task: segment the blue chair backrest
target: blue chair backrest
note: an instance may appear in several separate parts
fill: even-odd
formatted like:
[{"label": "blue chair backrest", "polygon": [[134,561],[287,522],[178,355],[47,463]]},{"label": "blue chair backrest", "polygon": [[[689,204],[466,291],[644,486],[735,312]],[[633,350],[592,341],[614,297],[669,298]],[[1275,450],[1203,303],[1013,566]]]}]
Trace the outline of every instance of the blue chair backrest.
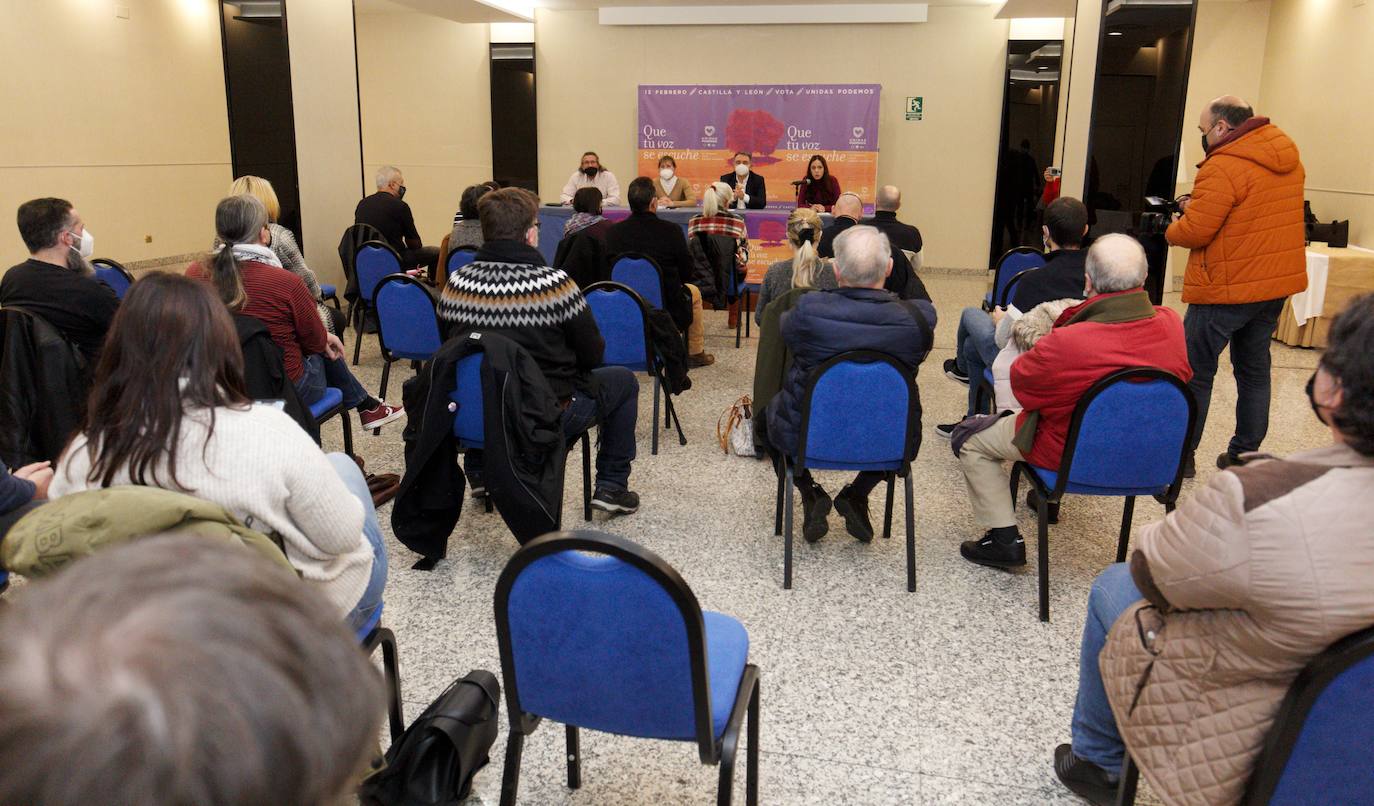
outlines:
[{"label": "blue chair backrest", "polygon": [[458,362],[455,381],[456,389],[450,393],[450,399],[459,405],[453,423],[454,434],[464,446],[479,449],[484,447],[483,396],[481,377],[481,365],[485,357],[483,353],[477,352],[465,357]]},{"label": "blue chair backrest", "polygon": [[1343,640],[1314,660],[1295,682],[1275,722],[1251,784],[1251,790],[1274,788],[1269,805],[1374,803],[1374,765],[1369,764],[1368,749],[1374,741],[1374,656],[1370,630]]},{"label": "blue chair backrest", "polygon": [[664,309],[662,289],[662,281],[658,270],[650,260],[642,257],[621,257],[614,264],[611,274],[611,280],[625,285],[635,290],[646,303],[655,308]]},{"label": "blue chair backrest", "polygon": [[377,286],[387,275],[402,272],[399,259],[395,252],[387,245],[375,242],[368,242],[359,247],[355,257],[355,268],[358,280],[358,289],[362,299],[370,303],[374,300]]},{"label": "blue chair backrest", "polygon": [[511,587],[507,603],[511,651],[521,709],[528,713],[591,729],[643,737],[684,740],[696,739],[690,653],[684,614],[667,590],[646,572],[617,557],[567,550],[538,558],[520,570]]},{"label": "blue chair backrest", "polygon": [[122,301],[131,284],[127,276],[119,268],[100,262],[94,262],[93,265],[97,279],[106,284],[115,294]]},{"label": "blue chair backrest", "polygon": [[[908,431],[912,423],[912,379],[892,364],[883,361],[833,360],[818,369],[809,393],[803,401],[803,433],[798,444],[805,467],[822,469],[895,470],[907,459]],[[855,416],[855,401],[863,401],[864,417]]]},{"label": "blue chair backrest", "polygon": [[623,366],[636,371],[648,371],[648,351],[646,342],[644,314],[638,301],[626,290],[603,284],[594,284],[586,289],[585,298],[605,342],[603,366]]},{"label": "blue chair backrest", "polygon": [[1040,252],[1012,250],[1005,254],[999,259],[996,269],[994,290],[992,299],[998,301],[1002,299],[1004,291],[1011,278],[1025,271],[1045,265],[1044,257]]},{"label": "blue chair backrest", "polygon": [[1111,488],[1152,488],[1169,486],[1176,480],[1184,444],[1190,428],[1190,399],[1187,392],[1167,380],[1158,378],[1150,380],[1118,380],[1107,385],[1094,396],[1084,409],[1072,451],[1068,483]]},{"label": "blue chair backrest", "polygon": [[442,344],[433,299],[420,284],[407,276],[387,277],[376,290],[375,303],[378,313],[381,339],[385,350],[398,358],[427,361]]},{"label": "blue chair backrest", "polygon": [[459,247],[450,252],[447,259],[446,270],[446,275],[451,275],[459,269],[467,265],[475,260],[476,251],[468,247]]}]

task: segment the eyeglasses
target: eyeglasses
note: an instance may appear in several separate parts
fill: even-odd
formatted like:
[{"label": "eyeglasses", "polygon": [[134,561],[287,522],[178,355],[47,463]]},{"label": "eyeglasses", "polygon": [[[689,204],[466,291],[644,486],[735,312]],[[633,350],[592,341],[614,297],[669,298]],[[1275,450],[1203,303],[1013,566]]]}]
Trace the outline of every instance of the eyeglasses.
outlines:
[{"label": "eyeglasses", "polygon": [[1332,410],[1336,407],[1326,404],[1321,404],[1316,401],[1314,393],[1317,370],[1312,375],[1308,380],[1305,386],[1305,391],[1312,409],[1319,421],[1328,426],[1332,425],[1322,414],[1322,410]]}]

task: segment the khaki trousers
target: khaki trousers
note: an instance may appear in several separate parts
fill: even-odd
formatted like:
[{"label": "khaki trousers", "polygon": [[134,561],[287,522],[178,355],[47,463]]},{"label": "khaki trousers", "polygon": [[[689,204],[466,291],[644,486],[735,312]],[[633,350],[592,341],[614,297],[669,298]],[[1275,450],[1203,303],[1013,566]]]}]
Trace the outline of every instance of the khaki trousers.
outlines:
[{"label": "khaki trousers", "polygon": [[1016,522],[1009,486],[1010,482],[1009,474],[1002,467],[1003,461],[1020,461],[1024,457],[1012,443],[1016,430],[1016,415],[1003,417],[994,425],[968,439],[962,447],[959,458],[968,488],[971,505],[976,518],[985,529],[1014,526]]},{"label": "khaki trousers", "polygon": [[687,349],[689,355],[697,355],[704,352],[704,335],[703,306],[701,293],[696,285],[689,283],[684,283],[685,287],[689,292],[691,298],[692,314],[692,319],[687,331]]}]

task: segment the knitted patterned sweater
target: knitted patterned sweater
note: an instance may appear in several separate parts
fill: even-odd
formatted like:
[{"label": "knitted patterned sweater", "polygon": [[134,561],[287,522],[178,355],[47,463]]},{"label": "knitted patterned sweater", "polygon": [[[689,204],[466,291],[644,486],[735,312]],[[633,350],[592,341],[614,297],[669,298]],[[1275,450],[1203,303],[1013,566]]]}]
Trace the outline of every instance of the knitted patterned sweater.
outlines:
[{"label": "knitted patterned sweater", "polygon": [[562,270],[546,266],[539,251],[517,240],[488,241],[477,253],[474,261],[451,275],[439,302],[439,317],[449,324],[448,337],[470,330],[493,331],[511,339],[527,350],[543,371],[555,396],[562,400],[572,397],[576,389],[588,394],[596,393],[596,384],[590,370],[601,365],[605,344],[587,303],[575,282]]}]

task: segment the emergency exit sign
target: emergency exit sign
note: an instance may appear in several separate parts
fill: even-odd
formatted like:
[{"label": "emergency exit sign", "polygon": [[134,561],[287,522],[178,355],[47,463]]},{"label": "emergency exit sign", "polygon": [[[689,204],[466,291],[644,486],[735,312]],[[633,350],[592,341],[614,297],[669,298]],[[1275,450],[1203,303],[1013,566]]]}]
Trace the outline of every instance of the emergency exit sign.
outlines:
[{"label": "emergency exit sign", "polygon": [[918,96],[914,97],[907,97],[907,103],[905,116],[907,121],[918,121],[923,119],[923,96]]}]

